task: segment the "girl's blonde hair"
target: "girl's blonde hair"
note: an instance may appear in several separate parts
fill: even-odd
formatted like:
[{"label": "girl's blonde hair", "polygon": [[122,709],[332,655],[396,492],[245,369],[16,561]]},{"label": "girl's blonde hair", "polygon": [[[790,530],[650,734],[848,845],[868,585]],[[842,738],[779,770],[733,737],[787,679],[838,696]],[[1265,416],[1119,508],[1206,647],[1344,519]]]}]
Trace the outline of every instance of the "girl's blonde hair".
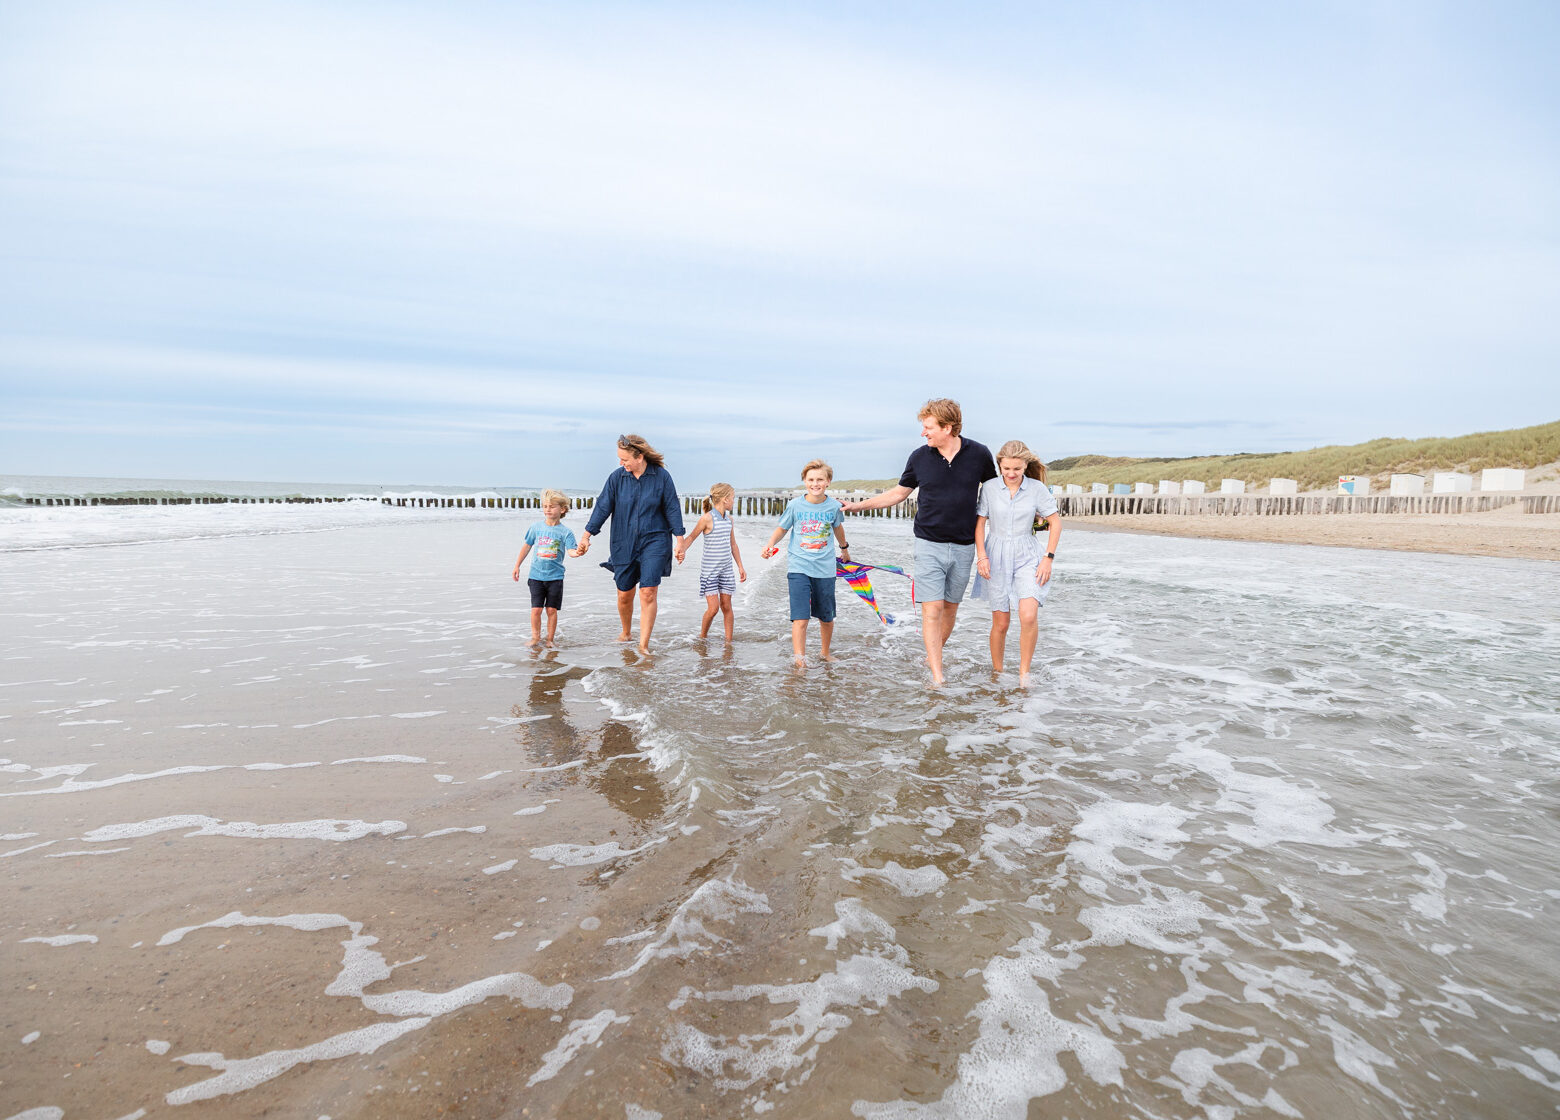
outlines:
[{"label": "girl's blonde hair", "polygon": [[659,467],[664,467],[664,457],[641,436],[634,434],[625,434],[618,437],[617,446],[622,449],[630,451],[635,457],[644,458],[652,465]]},{"label": "girl's blonde hair", "polygon": [[999,468],[1003,459],[1019,459],[1025,462],[1025,476],[1035,479],[1044,483],[1046,479],[1046,466],[1027,446],[1022,440],[1011,440],[1002,445],[996,456]]},{"label": "girl's blonde hair", "polygon": [[708,497],[703,501],[703,511],[708,512],[727,497],[734,495],[734,487],[728,483],[721,482],[711,486]]},{"label": "girl's blonde hair", "polygon": [[834,473],[831,466],[825,461],[820,458],[809,461],[802,469],[800,477],[804,482],[808,473],[816,469],[821,469],[825,471],[828,480],[832,481],[834,477]]},{"label": "girl's blonde hair", "polygon": [[548,508],[554,506],[562,506],[567,514],[570,504],[568,497],[560,491],[553,489],[543,489],[541,496],[541,504],[544,511]]}]

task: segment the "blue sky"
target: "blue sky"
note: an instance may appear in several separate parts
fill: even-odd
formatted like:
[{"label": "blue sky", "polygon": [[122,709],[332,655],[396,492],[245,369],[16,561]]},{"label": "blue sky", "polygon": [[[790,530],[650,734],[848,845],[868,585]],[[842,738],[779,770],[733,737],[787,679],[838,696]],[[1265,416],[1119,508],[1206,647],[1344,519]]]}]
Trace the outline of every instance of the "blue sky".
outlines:
[{"label": "blue sky", "polygon": [[681,487],[783,483],[820,453],[845,477],[891,477],[915,442],[917,406],[930,395],[960,399],[970,434],[991,444],[1022,437],[1046,459],[1081,453],[1168,455],[1291,449],[1389,436],[1451,435],[1560,419],[1560,77],[1560,5],[1497,3],[566,4],[480,3],[0,4],[0,473],[594,487],[612,466],[615,435],[637,430],[665,451]]}]

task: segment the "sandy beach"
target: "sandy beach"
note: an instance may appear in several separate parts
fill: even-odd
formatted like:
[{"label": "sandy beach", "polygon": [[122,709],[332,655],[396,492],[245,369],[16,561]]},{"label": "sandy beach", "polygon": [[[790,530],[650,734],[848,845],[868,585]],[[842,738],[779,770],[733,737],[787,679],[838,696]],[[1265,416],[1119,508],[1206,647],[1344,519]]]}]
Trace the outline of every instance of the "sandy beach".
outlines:
[{"label": "sandy beach", "polygon": [[[1554,1109],[1547,1065],[1560,1003],[1545,977],[1556,954],[1550,868],[1555,770],[1550,688],[1560,647],[1547,564],[1479,559],[1313,550],[1101,533],[1074,535],[1045,612],[1033,690],[991,676],[981,618],[963,620],[949,647],[949,688],[928,690],[907,583],[886,576],[878,594],[897,626],[842,595],[834,666],[791,669],[783,565],[755,565],[738,594],[736,645],[696,642],[697,585],[682,571],[668,583],[653,658],[616,646],[612,584],[595,565],[571,567],[558,651],[525,649],[526,608],[509,571],[523,518],[330,509],[103,515],[103,526],[141,526],[154,540],[76,548],[33,546],[0,558],[0,1116],[55,1120],[144,1117],[733,1117],[1018,1120],[1027,1115],[1206,1117],[1381,1114],[1534,1115]],[[863,522],[851,531],[862,557],[907,564],[909,525]],[[767,520],[739,525],[755,555]],[[160,539],[204,527],[227,537]]]},{"label": "sandy beach", "polygon": [[1560,561],[1560,514],[1525,514],[1510,507],[1488,512],[1450,515],[1419,514],[1360,514],[1293,516],[1286,517],[1226,516],[1122,515],[1068,518],[1068,529],[1127,531],[1212,539],[1255,541],[1527,559]]}]

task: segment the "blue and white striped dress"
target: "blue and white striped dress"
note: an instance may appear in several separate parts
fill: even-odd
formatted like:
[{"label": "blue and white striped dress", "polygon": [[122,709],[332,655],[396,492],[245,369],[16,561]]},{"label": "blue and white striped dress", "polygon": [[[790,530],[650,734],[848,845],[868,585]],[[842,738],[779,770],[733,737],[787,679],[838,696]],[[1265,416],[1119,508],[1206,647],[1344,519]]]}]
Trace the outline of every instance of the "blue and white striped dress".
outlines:
[{"label": "blue and white striped dress", "polygon": [[734,594],[736,589],[736,576],[731,544],[733,521],[731,517],[713,509],[709,513],[712,521],[711,528],[704,536],[699,582],[701,596],[721,594]]}]

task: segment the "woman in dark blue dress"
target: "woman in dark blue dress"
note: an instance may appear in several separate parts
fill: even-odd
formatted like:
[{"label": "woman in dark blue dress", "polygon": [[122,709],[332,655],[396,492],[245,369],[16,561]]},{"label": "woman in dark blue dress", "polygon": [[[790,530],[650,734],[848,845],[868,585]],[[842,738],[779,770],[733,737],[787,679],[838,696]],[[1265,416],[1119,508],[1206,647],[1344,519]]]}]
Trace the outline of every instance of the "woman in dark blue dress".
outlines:
[{"label": "woman in dark blue dress", "polygon": [[674,534],[680,546],[685,531],[675,485],[664,465],[663,456],[637,434],[619,436],[616,451],[621,467],[609,474],[580,540],[579,553],[583,554],[609,517],[612,522],[608,560],[600,565],[613,572],[622,629],[618,641],[630,641],[634,595],[637,587],[641,607],[638,649],[647,654],[656,616],[658,585],[671,571]]}]

